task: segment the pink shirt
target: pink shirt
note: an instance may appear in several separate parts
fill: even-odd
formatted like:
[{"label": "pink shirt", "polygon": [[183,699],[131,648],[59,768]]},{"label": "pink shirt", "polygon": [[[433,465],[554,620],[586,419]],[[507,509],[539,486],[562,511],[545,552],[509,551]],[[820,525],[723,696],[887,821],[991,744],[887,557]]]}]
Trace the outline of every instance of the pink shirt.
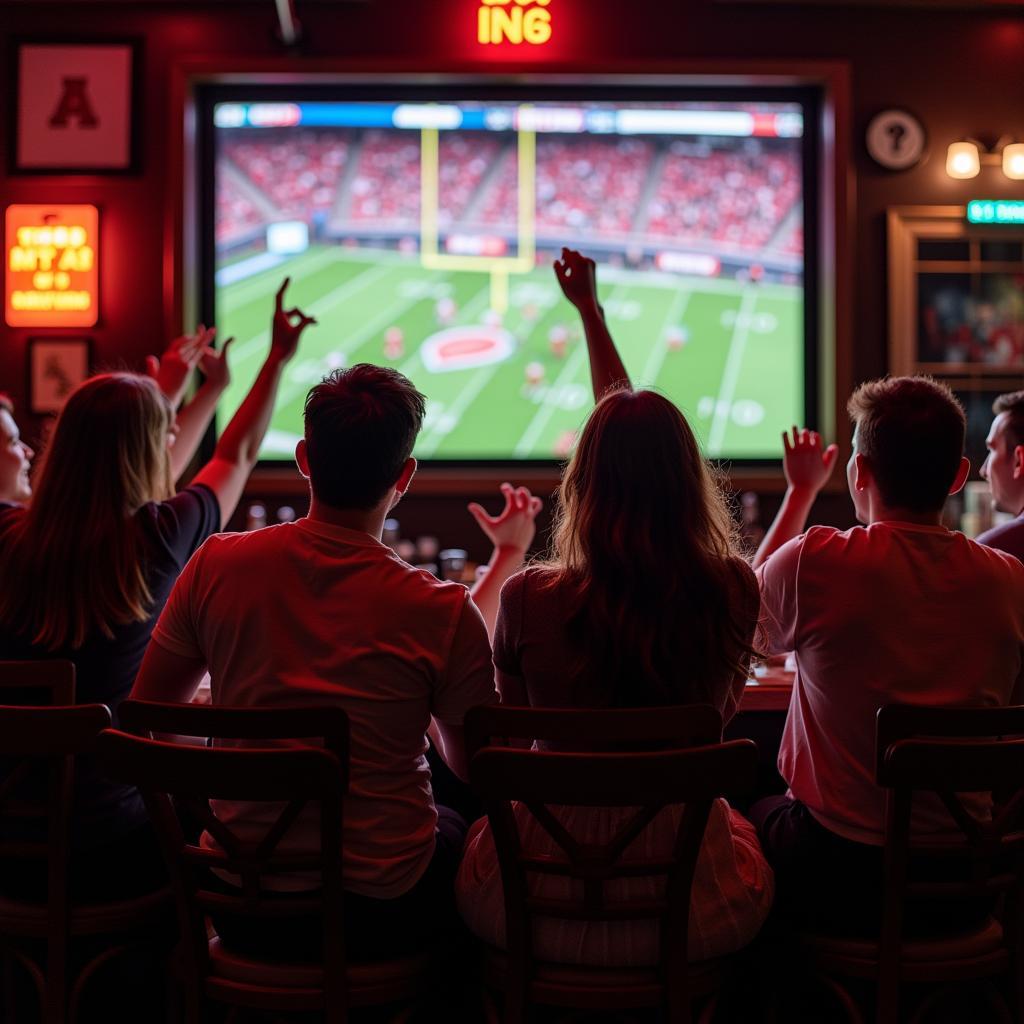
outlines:
[{"label": "pink shirt", "polygon": [[[481,615],[463,585],[443,582],[410,566],[370,535],[307,519],[248,533],[214,535],[195,555],[182,573],[153,635],[156,642],[175,654],[204,660],[210,670],[212,703],[231,705],[338,704],[350,717],[351,765],[349,792],[344,808],[344,872],[346,889],[380,899],[393,898],[409,890],[425,871],[433,855],[436,818],[426,757],[426,732],[432,715],[445,723],[460,724],[468,707],[496,701],[489,643]],[[217,801],[213,810],[240,835],[261,836],[277,814],[270,806]],[[313,848],[314,811],[297,820],[281,846],[289,851]],[[303,878],[280,879],[279,888],[303,888]]]},{"label": "pink shirt", "polygon": [[[889,704],[1000,706],[1024,699],[1024,566],[1013,557],[978,544],[944,528],[887,521],[845,531],[816,526],[778,549],[758,571],[762,601],[762,621],[771,653],[795,651],[797,672],[778,762],[793,797],[803,802],[822,825],[852,841],[878,845],[883,842],[885,794],[875,783],[875,721],[878,707]],[[914,829],[920,833],[942,832],[951,826],[939,802],[921,797],[915,805]]]}]

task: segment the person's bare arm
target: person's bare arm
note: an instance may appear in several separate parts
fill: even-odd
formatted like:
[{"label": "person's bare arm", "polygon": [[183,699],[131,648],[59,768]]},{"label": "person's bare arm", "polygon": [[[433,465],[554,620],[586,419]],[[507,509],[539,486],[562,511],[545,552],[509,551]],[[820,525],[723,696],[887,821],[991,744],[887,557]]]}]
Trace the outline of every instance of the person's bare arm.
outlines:
[{"label": "person's bare arm", "polygon": [[606,323],[603,310],[598,300],[595,262],[574,250],[563,247],[562,258],[553,264],[557,280],[565,296],[578,311],[584,328],[590,363],[592,385],[595,401],[599,400],[609,389],[632,386]]},{"label": "person's bare arm", "polygon": [[155,638],[150,641],[140,669],[130,694],[131,699],[184,703],[191,702],[206,671],[205,662],[201,659],[187,658],[172,652],[163,646]]},{"label": "person's bare arm", "polygon": [[520,568],[535,534],[535,519],[543,504],[540,498],[533,496],[526,487],[516,488],[506,482],[500,486],[505,499],[505,507],[497,517],[490,517],[478,503],[471,503],[467,508],[494,546],[486,571],[471,589],[471,594],[484,619],[489,639],[493,638],[499,605],[500,591],[506,580]]},{"label": "person's bare arm", "polygon": [[150,355],[146,357],[146,374],[154,379],[158,387],[176,410],[184,396],[193,371],[198,363],[206,343],[204,339],[206,329],[201,323],[193,334],[182,336],[172,340],[161,356]]},{"label": "person's bare arm", "polygon": [[199,366],[206,378],[194,396],[176,415],[177,435],[171,451],[172,474],[177,482],[193,458],[212,419],[219,399],[231,381],[226,355],[233,338],[226,339],[218,351],[210,346],[215,334],[215,328],[208,328],[206,332],[206,343],[199,360]]},{"label": "person's bare arm", "polygon": [[212,459],[197,475],[193,482],[204,484],[214,492],[220,505],[222,526],[228,521],[240,498],[246,481],[258,457],[259,449],[268,427],[284,367],[294,355],[301,335],[306,327],[317,322],[297,308],[284,310],[284,293],[290,280],[286,278],[276,295],[270,352],[252,387],[217,443]]},{"label": "person's bare arm", "polygon": [[818,494],[830,477],[837,459],[838,449],[835,443],[823,449],[821,436],[815,432],[793,426],[791,439],[788,431],[783,433],[784,451],[783,466],[788,485],[780,509],[760,545],[752,563],[755,569],[762,565],[770,555],[790,540],[804,532],[808,515]]}]

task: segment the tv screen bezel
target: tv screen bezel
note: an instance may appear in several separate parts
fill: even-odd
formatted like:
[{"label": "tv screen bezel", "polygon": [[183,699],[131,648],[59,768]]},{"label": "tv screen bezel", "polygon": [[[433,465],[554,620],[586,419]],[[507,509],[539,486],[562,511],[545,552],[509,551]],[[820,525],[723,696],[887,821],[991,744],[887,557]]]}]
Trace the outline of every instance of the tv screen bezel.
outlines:
[{"label": "tv screen bezel", "polygon": [[[288,83],[204,81],[196,84],[192,98],[196,129],[194,151],[198,320],[216,324],[215,164],[216,152],[213,113],[217,103],[234,102],[397,101],[428,102],[450,100],[559,101],[657,102],[674,101],[716,102],[799,102],[804,113],[801,146],[804,249],[803,284],[804,385],[802,425],[833,436],[833,424],[824,422],[824,411],[830,404],[821,375],[824,356],[822,305],[823,290],[822,243],[823,138],[826,91],[822,84],[805,82],[790,84],[731,84],[729,75],[716,76],[715,85],[693,83],[684,77],[600,76],[585,84],[562,76],[541,74],[508,78],[480,75],[395,76],[368,74],[324,83],[298,75]],[[521,477],[555,478],[565,460],[556,458],[460,459],[431,458],[420,460],[421,468],[484,478],[495,472],[518,470]],[[779,460],[721,456],[716,461],[747,475],[777,470]],[[291,467],[286,459],[260,459],[257,470],[267,472]],[[214,442],[212,432],[205,447],[211,452]]]}]

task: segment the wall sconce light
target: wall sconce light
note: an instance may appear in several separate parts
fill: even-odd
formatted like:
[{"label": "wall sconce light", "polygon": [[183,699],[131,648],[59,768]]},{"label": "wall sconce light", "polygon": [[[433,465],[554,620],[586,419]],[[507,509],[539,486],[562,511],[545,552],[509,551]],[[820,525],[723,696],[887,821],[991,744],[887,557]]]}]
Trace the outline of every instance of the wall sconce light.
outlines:
[{"label": "wall sconce light", "polygon": [[1003,136],[989,150],[975,139],[966,139],[954,142],[947,148],[946,172],[949,177],[956,179],[969,179],[979,175],[982,166],[1000,166],[1005,177],[1015,180],[1024,180],[1024,143],[1013,142],[1009,136]]},{"label": "wall sconce light", "polygon": [[953,142],[947,149],[946,172],[949,177],[956,179],[969,179],[978,175],[980,171],[980,146],[972,140]]},{"label": "wall sconce light", "polygon": [[1024,179],[1024,143],[1011,143],[1004,147],[1002,153],[1002,168],[1004,175],[1008,178],[1016,180]]}]

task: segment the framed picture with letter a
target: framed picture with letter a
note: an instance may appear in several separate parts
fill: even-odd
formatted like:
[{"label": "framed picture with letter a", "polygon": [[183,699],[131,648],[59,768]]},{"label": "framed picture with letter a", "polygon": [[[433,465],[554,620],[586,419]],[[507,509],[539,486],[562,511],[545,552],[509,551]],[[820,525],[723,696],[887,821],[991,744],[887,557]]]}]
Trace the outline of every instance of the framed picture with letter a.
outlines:
[{"label": "framed picture with letter a", "polygon": [[138,169],[139,40],[129,39],[95,40],[23,39],[12,41],[10,94],[14,104],[8,152],[11,174],[72,174],[135,173]]}]

